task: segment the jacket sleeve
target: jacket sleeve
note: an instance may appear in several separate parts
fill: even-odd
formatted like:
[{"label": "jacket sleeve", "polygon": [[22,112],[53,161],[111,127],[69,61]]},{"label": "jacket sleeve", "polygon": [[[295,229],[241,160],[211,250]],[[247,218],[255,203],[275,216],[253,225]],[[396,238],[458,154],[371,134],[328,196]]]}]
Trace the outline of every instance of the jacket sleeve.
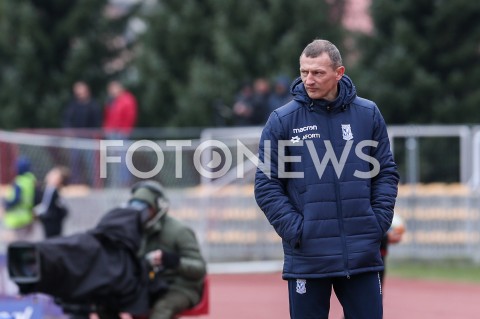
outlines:
[{"label": "jacket sleeve", "polygon": [[177,239],[178,253],[180,258],[179,263],[178,270],[181,276],[193,280],[198,280],[204,277],[206,273],[206,264],[201,254],[198,242],[194,233],[191,229],[187,228],[183,228],[177,235],[178,241]]},{"label": "jacket sleeve", "polygon": [[380,163],[380,169],[377,175],[372,178],[371,191],[371,205],[383,232],[386,233],[390,227],[393,217],[398,188],[399,176],[396,165],[393,158],[385,122],[378,108],[375,105],[374,112],[374,133],[373,140],[378,142],[378,146],[372,149],[372,156]]},{"label": "jacket sleeve", "polygon": [[41,203],[35,207],[35,212],[37,216],[41,216],[46,217],[51,210],[54,204],[54,203],[58,197],[58,193],[54,187],[48,186],[47,186],[43,192],[42,196]]},{"label": "jacket sleeve", "polygon": [[[257,203],[279,236],[292,247],[297,247],[300,243],[301,235],[303,228],[303,216],[293,205],[287,193],[285,180],[278,176],[278,142],[285,139],[277,112],[273,112],[268,120],[261,137],[259,149],[259,165],[256,172],[255,181],[255,198]],[[268,168],[270,163],[270,170]]]}]

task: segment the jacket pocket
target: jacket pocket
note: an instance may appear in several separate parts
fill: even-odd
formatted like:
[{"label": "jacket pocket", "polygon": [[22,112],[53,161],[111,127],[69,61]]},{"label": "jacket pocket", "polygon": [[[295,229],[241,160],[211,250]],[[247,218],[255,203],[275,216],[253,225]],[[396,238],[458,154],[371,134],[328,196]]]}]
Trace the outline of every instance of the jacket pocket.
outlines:
[{"label": "jacket pocket", "polygon": [[377,232],[378,234],[380,239],[383,238],[384,232],[377,217],[372,208],[369,209],[371,216],[374,220],[375,228],[376,226]]}]

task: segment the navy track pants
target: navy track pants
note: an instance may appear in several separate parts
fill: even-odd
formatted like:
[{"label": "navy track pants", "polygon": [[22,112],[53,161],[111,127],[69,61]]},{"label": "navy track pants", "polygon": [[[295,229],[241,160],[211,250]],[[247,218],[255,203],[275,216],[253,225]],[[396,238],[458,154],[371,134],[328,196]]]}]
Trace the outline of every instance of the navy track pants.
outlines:
[{"label": "navy track pants", "polygon": [[349,278],[345,277],[340,277],[313,279],[289,279],[288,284],[290,311],[290,317],[293,319],[328,319],[332,286],[339,301],[343,308],[345,319],[383,319],[382,289],[378,272],[369,272],[364,274],[353,275]]}]

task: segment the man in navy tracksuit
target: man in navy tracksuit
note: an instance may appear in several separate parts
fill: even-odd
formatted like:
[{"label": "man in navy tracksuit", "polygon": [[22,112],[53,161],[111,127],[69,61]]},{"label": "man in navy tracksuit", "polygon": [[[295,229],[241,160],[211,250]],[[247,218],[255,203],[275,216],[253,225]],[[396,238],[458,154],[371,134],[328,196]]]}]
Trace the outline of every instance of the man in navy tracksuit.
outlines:
[{"label": "man in navy tracksuit", "polygon": [[259,152],[260,164],[256,173],[255,188],[256,201],[282,240],[284,251],[284,263],[283,278],[288,280],[290,311],[291,318],[328,319],[332,286],[343,308],[346,319],[381,319],[383,311],[381,286],[378,272],[384,269],[380,253],[380,243],[392,221],[399,177],[391,152],[385,123],[375,103],[357,96],[355,87],[345,71],[339,51],[332,43],[324,40],[315,40],[306,47],[300,57],[300,77],[293,82],[291,89],[294,99],[271,114],[262,133]]}]

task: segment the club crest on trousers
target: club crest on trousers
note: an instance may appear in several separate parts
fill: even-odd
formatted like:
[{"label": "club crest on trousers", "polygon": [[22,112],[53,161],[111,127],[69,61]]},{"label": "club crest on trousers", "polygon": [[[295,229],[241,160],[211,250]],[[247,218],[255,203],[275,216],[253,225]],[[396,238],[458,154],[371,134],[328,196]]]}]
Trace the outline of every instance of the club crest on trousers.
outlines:
[{"label": "club crest on trousers", "polygon": [[305,294],[306,292],[306,280],[304,279],[297,279],[296,284],[296,292],[299,294]]}]

